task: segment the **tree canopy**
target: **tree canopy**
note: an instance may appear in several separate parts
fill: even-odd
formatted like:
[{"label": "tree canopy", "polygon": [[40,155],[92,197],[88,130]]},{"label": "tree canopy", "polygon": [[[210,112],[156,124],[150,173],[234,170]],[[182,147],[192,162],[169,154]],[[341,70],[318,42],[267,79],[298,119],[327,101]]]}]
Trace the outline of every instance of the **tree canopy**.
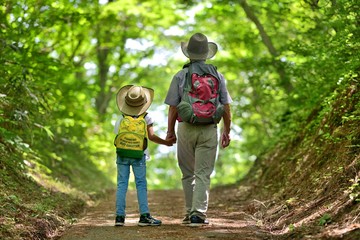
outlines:
[{"label": "tree canopy", "polygon": [[[163,102],[172,77],[187,61],[180,51],[180,41],[186,41],[194,32],[202,32],[219,45],[219,52],[210,62],[218,67],[227,80],[227,86],[234,101],[231,107],[233,112],[231,137],[233,141],[227,150],[219,149],[214,184],[223,184],[235,182],[245,174],[257,157],[276,144],[291,138],[294,130],[300,129],[313,112],[330,107],[324,99],[330,99],[336,88],[359,78],[359,3],[355,0],[311,0],[221,1],[217,0],[197,1],[172,0],[144,1],[133,0],[121,1],[62,0],[54,1],[21,0],[17,1],[6,1],[0,5],[0,72],[1,76],[0,95],[0,151],[17,154],[15,160],[3,154],[1,165],[28,172],[40,172],[80,187],[87,181],[90,189],[110,184],[114,177],[115,162],[113,124],[119,114],[115,101],[116,92],[122,85],[135,84],[153,87],[156,96],[150,110],[156,114],[156,134],[165,137],[167,108]],[[147,166],[153,174],[149,181],[152,188],[170,188],[179,187],[179,172],[177,168],[175,149],[150,144],[152,158]],[[94,174],[103,180],[93,182]]]}]

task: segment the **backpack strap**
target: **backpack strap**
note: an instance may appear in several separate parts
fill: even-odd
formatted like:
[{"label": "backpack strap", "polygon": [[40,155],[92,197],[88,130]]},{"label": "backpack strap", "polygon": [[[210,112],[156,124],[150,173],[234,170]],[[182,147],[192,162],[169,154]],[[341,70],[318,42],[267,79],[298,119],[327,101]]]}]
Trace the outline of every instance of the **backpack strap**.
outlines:
[{"label": "backpack strap", "polygon": [[200,75],[209,74],[216,78],[218,81],[218,91],[220,95],[220,91],[222,82],[220,81],[220,77],[217,71],[217,67],[211,64],[207,64],[202,61],[194,61],[184,65],[183,68],[188,68],[188,71],[185,79],[184,92],[185,93],[187,93],[191,91],[192,81],[192,73],[196,73]]},{"label": "backpack strap", "polygon": [[147,112],[144,113],[138,116],[138,118],[145,118],[145,117],[147,114]]},{"label": "backpack strap", "polygon": [[[145,139],[146,142],[148,137],[147,125],[147,121],[146,123],[145,116],[149,113],[146,112],[144,113],[138,116],[140,117],[137,118],[144,119],[145,125],[145,129],[144,129],[146,134]],[[146,148],[147,146],[147,142],[146,143]]]},{"label": "backpack strap", "polygon": [[192,76],[193,72],[192,70],[192,66],[189,62],[188,69],[188,71],[185,78],[184,92],[187,93],[191,91],[192,83]]},{"label": "backpack strap", "polygon": [[183,67],[183,69],[188,68],[188,72],[191,80],[191,75],[194,73],[196,73],[200,75],[209,74],[213,76],[219,80],[220,83],[220,77],[217,71],[217,67],[211,64],[207,64],[202,61],[196,61],[185,64]]}]

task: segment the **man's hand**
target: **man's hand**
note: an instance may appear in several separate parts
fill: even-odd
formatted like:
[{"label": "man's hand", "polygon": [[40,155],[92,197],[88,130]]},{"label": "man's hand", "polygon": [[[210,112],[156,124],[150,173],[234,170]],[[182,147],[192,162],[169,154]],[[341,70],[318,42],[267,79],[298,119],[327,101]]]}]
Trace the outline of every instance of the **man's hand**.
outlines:
[{"label": "man's hand", "polygon": [[177,140],[175,132],[168,132],[166,136],[166,140],[171,140],[172,143],[176,143]]},{"label": "man's hand", "polygon": [[230,135],[228,133],[224,132],[223,132],[221,136],[221,145],[223,148],[227,148],[225,147],[229,146],[230,142],[231,138],[230,140]]}]

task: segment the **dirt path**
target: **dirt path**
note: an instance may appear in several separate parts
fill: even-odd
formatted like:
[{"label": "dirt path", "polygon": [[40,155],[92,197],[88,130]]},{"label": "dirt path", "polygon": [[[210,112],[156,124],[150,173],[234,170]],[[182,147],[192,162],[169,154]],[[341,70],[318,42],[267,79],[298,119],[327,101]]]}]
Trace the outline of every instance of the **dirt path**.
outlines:
[{"label": "dirt path", "polygon": [[183,240],[194,239],[239,239],[243,240],[252,239],[275,239],[256,226],[256,222],[250,218],[247,218],[240,206],[228,204],[223,191],[216,191],[211,193],[211,200],[208,215],[210,223],[209,226],[193,228],[181,225],[181,221],[183,217],[183,196],[181,190],[161,190],[149,192],[149,202],[151,213],[154,217],[159,219],[163,222],[162,226],[154,227],[137,227],[138,212],[136,196],[136,192],[132,191],[128,192],[127,199],[127,218],[123,227],[114,227],[115,195],[113,194],[101,202],[95,207],[88,209],[84,216],[59,239],[64,240],[80,240],[84,239],[88,240],[97,239],[105,240],[120,239],[179,239]]}]

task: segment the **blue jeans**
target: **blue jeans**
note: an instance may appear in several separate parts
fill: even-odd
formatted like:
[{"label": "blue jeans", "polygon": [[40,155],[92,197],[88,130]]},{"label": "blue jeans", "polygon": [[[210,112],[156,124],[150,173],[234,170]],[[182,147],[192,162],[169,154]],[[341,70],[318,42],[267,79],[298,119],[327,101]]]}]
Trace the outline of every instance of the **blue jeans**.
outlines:
[{"label": "blue jeans", "polygon": [[117,182],[116,205],[116,215],[119,216],[119,215],[124,216],[126,215],[125,211],[126,205],[126,195],[128,187],[129,178],[130,172],[130,167],[131,165],[134,174],[136,186],[137,194],[138,201],[140,214],[149,213],[148,201],[147,194],[147,190],[146,169],[145,154],[142,159],[126,158],[117,156]]}]

